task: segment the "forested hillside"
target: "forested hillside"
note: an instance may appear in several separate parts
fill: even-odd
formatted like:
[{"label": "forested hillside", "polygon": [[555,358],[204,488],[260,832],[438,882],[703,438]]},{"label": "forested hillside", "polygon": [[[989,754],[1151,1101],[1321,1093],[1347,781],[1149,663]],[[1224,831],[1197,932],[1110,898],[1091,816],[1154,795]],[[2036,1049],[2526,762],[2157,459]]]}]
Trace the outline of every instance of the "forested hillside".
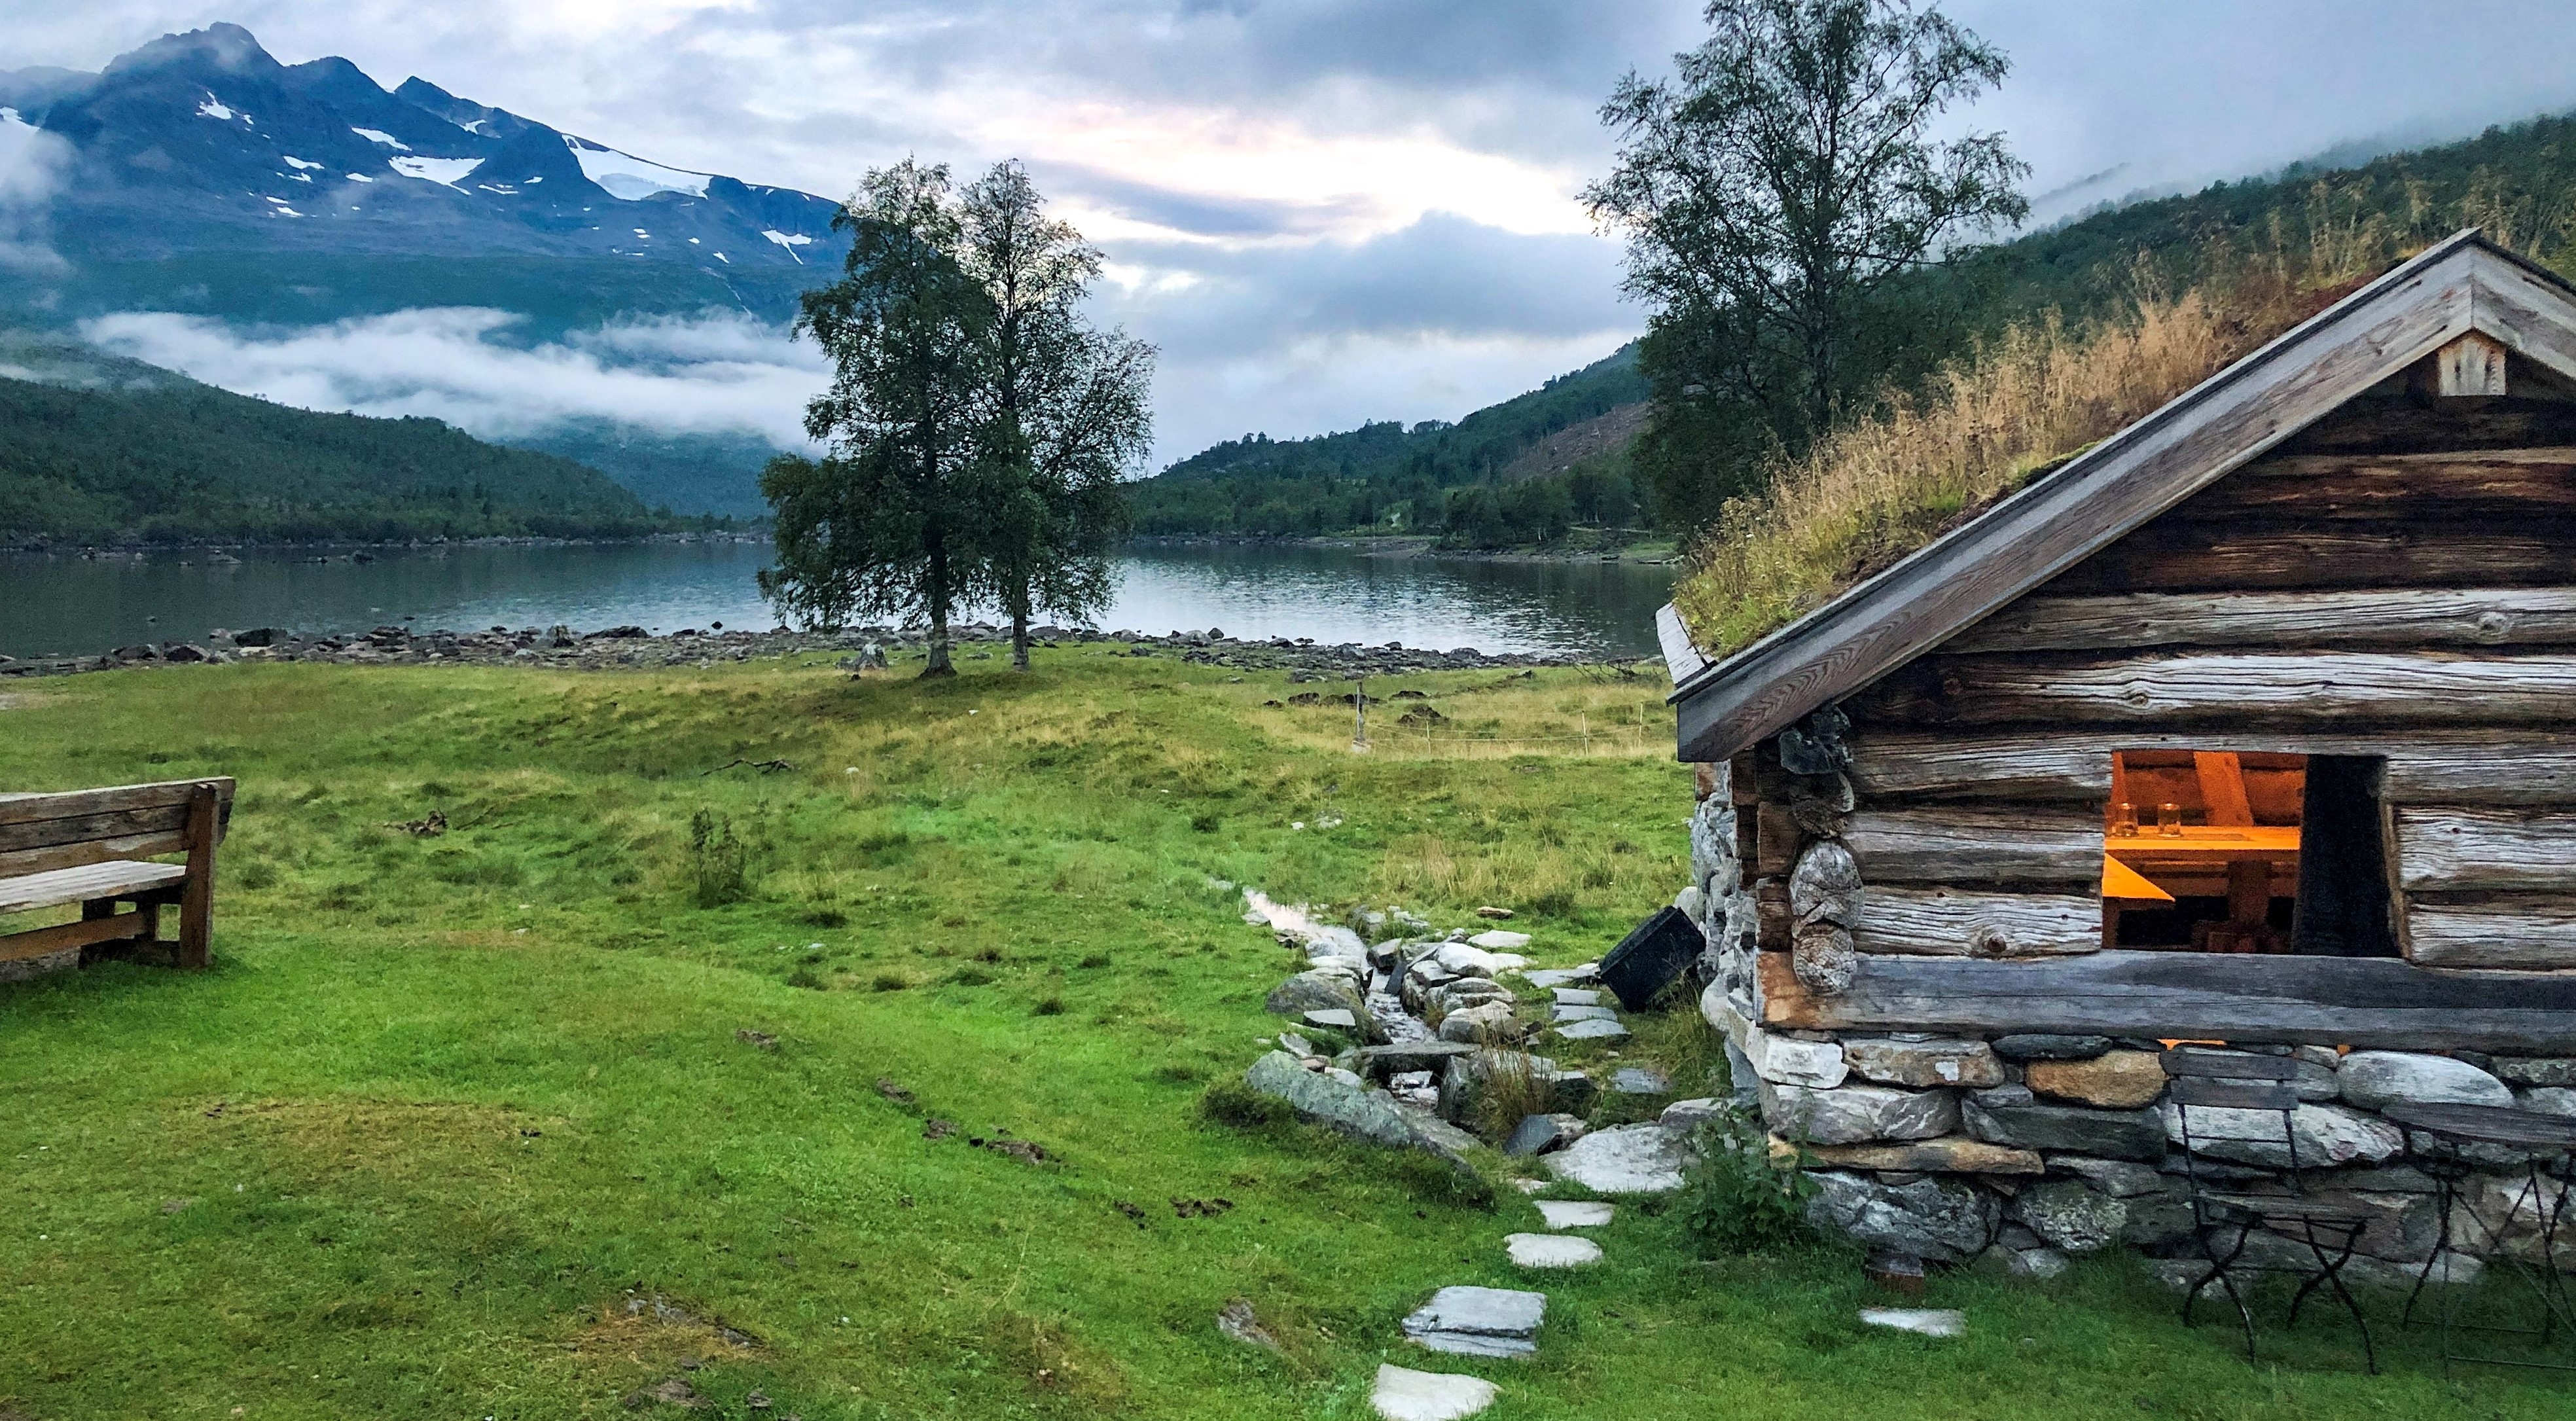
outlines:
[{"label": "forested hillside", "polygon": [[[2128,205],[1994,246],[1908,283],[1885,312],[1886,387],[1899,394],[2009,326],[2058,313],[2070,325],[2132,306],[2139,295],[2179,291],[2260,268],[2366,270],[2467,225],[2561,270],[2576,271],[2576,117],[2554,117],[2489,130],[2477,138],[2337,168],[2296,164],[2276,175]],[[1685,391],[1665,392],[1692,417],[1551,471],[1513,463],[1549,436],[1650,397],[1635,345],[1600,363],[1449,425],[1372,424],[1350,432],[1282,442],[1255,436],[1214,447],[1130,488],[1139,532],[1308,535],[1366,530],[1429,532],[1472,547],[1548,541],[1576,522],[1656,521],[1673,528],[1693,527],[1762,479],[1767,444],[1749,424],[1703,408]],[[1632,437],[1640,411],[1626,411],[1600,423]]]},{"label": "forested hillside", "polygon": [[382,540],[528,535],[578,537],[635,536],[682,526],[597,472],[570,459],[487,445],[437,420],[375,418],[294,410],[155,372],[157,378],[71,387],[0,377],[0,547],[119,542]]}]

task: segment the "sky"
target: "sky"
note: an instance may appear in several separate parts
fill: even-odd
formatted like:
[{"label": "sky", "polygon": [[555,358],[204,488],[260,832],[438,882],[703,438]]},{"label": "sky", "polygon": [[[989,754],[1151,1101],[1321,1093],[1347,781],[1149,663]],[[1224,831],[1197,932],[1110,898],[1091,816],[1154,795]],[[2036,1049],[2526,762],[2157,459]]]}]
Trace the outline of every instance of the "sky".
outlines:
[{"label": "sky", "polygon": [[[662,163],[843,196],[862,170],[912,153],[972,170],[1004,157],[1025,159],[1043,191],[1109,254],[1098,313],[1160,347],[1158,461],[1254,430],[1285,438],[1381,420],[1451,419],[1607,354],[1644,327],[1644,312],[1621,296],[1618,242],[1592,228],[1576,195],[1608,166],[1614,144],[1595,117],[1600,101],[1628,69],[1658,72],[1703,29],[1693,0],[1071,0],[1050,4],[956,0],[88,0],[0,13],[0,64],[90,68],[157,35],[226,19],[247,26],[285,62],[342,54],[390,87],[409,74]],[[2124,196],[2259,172],[2348,143],[2409,146],[2576,105],[2576,60],[2562,43],[2564,8],[2531,0],[2460,0],[2435,14],[2416,0],[1953,0],[1943,8],[2011,56],[2012,77],[1955,122],[2004,133],[2033,170],[2026,188],[2042,221]],[[339,335],[292,334],[251,350],[177,319],[137,318],[122,330],[136,354],[192,349],[208,369],[260,369],[287,398],[370,407],[331,379]],[[738,406],[785,399],[811,360],[772,351],[725,375]],[[424,319],[355,336],[438,341],[452,355],[499,349],[473,321]],[[486,371],[413,408],[450,413],[505,396],[518,382]],[[611,331],[563,361],[597,360],[636,333]],[[599,386],[577,368],[547,389]],[[720,422],[718,399],[684,406]]]}]

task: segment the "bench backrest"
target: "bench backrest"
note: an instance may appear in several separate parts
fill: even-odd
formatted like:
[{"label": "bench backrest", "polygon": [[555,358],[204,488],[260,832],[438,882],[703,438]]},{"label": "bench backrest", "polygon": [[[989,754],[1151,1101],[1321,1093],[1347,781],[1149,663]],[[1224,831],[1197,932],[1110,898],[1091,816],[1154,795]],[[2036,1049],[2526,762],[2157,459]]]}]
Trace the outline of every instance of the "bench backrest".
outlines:
[{"label": "bench backrest", "polygon": [[54,793],[0,794],[0,876],[17,876],[105,861],[186,852],[191,799],[200,785],[211,786],[216,794],[216,834],[219,840],[229,820],[236,782],[227,776],[198,779]]}]

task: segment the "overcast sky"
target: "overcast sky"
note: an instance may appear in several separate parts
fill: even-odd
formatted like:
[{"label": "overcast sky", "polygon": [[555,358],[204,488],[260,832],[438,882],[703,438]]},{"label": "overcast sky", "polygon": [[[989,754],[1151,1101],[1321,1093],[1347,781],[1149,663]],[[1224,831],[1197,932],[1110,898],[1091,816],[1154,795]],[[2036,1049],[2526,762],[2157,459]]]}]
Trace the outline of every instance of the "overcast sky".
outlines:
[{"label": "overcast sky", "polygon": [[[1644,322],[1619,296],[1617,246],[1591,231],[1573,196],[1609,159],[1594,109],[1625,69],[1657,70],[1699,33],[1698,4],[1672,0],[1069,0],[1053,4],[944,0],[83,0],[0,15],[0,64],[90,68],[159,34],[226,19],[248,26],[284,61],[344,54],[388,86],[412,75],[660,162],[843,196],[861,170],[913,152],[968,168],[1015,156],[1112,257],[1106,312],[1163,349],[1158,405],[1164,458],[1252,429],[1286,437],[1374,419],[1452,418],[1612,351]],[[2576,107],[2576,53],[2564,44],[2564,5],[2465,0],[2433,10],[2418,0],[1956,0],[1945,8],[2010,53],[2013,77],[1964,121],[2005,132],[2035,170],[2028,188],[2045,217],[2134,192],[2258,172],[2345,142],[2460,137],[2488,124]]]}]

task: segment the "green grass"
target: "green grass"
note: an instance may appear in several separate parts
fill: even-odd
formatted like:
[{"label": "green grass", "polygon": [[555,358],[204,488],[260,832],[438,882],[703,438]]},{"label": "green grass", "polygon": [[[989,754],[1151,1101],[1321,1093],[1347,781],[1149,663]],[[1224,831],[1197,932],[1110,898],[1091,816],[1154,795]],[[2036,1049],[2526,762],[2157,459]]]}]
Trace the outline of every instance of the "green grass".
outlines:
[{"label": "green grass", "polygon": [[[45,789],[222,772],[242,780],[207,974],[111,963],[0,991],[0,1418],[620,1416],[638,1390],[680,1376],[727,1416],[867,1417],[1361,1418],[1377,1361],[1425,1362],[1396,1342],[1396,1321],[1442,1283],[1514,1284],[1500,1236],[1538,1223],[1515,1192],[1480,1209],[1446,1172],[1201,1097],[1253,1058],[1264,992],[1295,965],[1210,877],[1322,902],[1400,902],[1448,923],[1501,901],[1551,962],[1590,957],[1682,880],[1688,773],[1670,761],[1658,683],[1597,671],[1411,678],[1451,720],[1438,737],[1382,731],[1362,756],[1333,708],[1270,707],[1282,679],[1059,650],[1021,679],[974,660],[948,685],[772,664],[638,675],[273,666],[110,674],[12,687],[0,708],[0,786]],[[2566,1415],[2565,1389],[2520,1376],[2441,1378],[2411,1338],[2374,1381],[2331,1324],[2267,1332],[2267,1362],[2249,1368],[2219,1326],[2186,1333],[2127,1261],[2098,1259],[2055,1286],[1943,1277],[1930,1301],[1970,1309],[1972,1336],[1952,1344],[1862,1330],[1852,1313],[1870,1297],[1846,1254],[1696,1261],[1675,1213],[1625,1208],[1600,1269],[1543,1283],[1553,1301],[1541,1358],[1526,1364],[1439,1363],[1504,1382],[1493,1418]],[[1220,1339],[1212,1316],[1244,1295],[1286,1346],[1276,1358]],[[1683,1021],[1656,1023],[1630,1054],[1704,1063],[1707,1043]],[[741,886],[690,846],[701,813],[741,841]],[[456,828],[426,840],[388,828],[437,808]],[[793,772],[707,771],[737,758],[791,760]],[[1182,1219],[1170,1201],[1218,1198],[1234,1209]],[[1042,1164],[966,1141],[1029,1141]]]}]

